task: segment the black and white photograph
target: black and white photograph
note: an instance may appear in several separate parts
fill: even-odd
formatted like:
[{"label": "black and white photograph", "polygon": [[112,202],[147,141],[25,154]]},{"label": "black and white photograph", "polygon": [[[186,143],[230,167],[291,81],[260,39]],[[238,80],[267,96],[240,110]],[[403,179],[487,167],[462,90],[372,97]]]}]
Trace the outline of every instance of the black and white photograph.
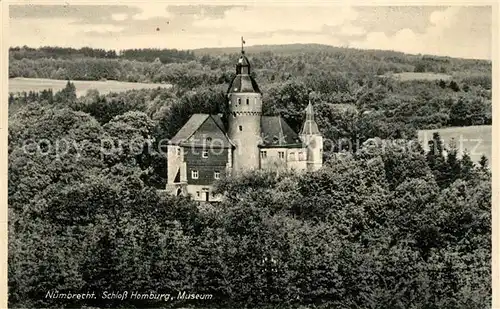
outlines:
[{"label": "black and white photograph", "polygon": [[13,1],[3,6],[7,36],[2,39],[5,54],[5,123],[0,126],[5,140],[5,198],[8,233],[6,260],[8,308],[62,308],[316,309],[325,308],[408,309],[493,309],[492,231],[493,91],[493,81],[498,4],[364,5],[358,3],[254,2],[74,2]]}]

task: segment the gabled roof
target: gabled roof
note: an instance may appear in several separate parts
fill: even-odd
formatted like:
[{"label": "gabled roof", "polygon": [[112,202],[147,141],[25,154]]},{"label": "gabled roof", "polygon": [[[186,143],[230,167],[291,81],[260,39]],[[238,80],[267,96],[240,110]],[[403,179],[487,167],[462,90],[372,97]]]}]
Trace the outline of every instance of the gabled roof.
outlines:
[{"label": "gabled roof", "polygon": [[262,141],[260,147],[268,148],[273,147],[302,147],[302,143],[299,137],[295,131],[285,122],[281,116],[261,116],[261,127]]},{"label": "gabled roof", "polygon": [[177,144],[181,142],[185,141],[194,134],[197,129],[205,122],[209,115],[207,114],[193,114],[191,117],[177,133],[169,142],[169,144]]},{"label": "gabled roof", "polygon": [[230,148],[234,146],[227,136],[221,119],[218,115],[200,114],[193,114],[189,120],[185,124],[169,142],[169,144],[174,145],[186,146],[203,147],[209,146],[213,142],[216,147]]}]

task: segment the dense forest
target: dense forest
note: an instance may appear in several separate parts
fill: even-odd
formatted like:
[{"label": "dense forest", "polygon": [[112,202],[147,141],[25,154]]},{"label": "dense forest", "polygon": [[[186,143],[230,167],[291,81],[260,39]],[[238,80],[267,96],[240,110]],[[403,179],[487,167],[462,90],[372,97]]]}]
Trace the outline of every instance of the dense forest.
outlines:
[{"label": "dense forest", "polygon": [[33,60],[46,58],[51,59],[68,59],[89,58],[112,59],[128,59],[142,61],[152,61],[157,58],[163,63],[194,60],[194,53],[190,51],[185,51],[173,49],[128,49],[119,51],[118,53],[114,50],[110,50],[98,49],[86,47],[78,49],[72,48],[52,47],[48,46],[37,48],[31,48],[27,46],[21,47],[10,47],[9,52],[10,60],[31,59]]},{"label": "dense forest", "polygon": [[[12,308],[92,306],[152,308],[188,306],[230,308],[245,306],[254,308],[279,305],[354,308],[486,308],[490,300],[490,233],[491,175],[483,159],[482,165],[474,165],[466,155],[459,160],[452,150],[445,157],[439,136],[434,136],[435,151],[424,153],[416,143],[412,151],[401,151],[397,144],[389,148],[377,143],[364,144],[358,152],[329,158],[321,171],[301,175],[266,171],[220,181],[217,189],[226,196],[221,204],[200,206],[187,198],[164,196],[153,188],[157,152],[151,137],[155,135],[155,122],[146,113],[132,110],[108,119],[96,119],[88,113],[54,105],[30,104],[20,109],[9,122],[9,301]],[[64,292],[129,290],[161,292],[193,291],[215,295],[211,302],[178,301],[169,303],[141,301],[46,299],[45,292],[54,290]],[[102,140],[135,141],[121,146],[120,151],[102,152]],[[158,162],[165,167],[165,157]],[[144,149],[138,153],[132,149]]]},{"label": "dense forest", "polygon": [[[443,145],[438,133],[433,136],[428,153],[415,141],[417,129],[491,123],[491,62],[411,55],[391,52],[319,48],[308,53],[297,47],[288,52],[264,51],[249,55],[256,77],[264,96],[264,115],[281,114],[295,130],[299,129],[308,100],[314,103],[317,122],[325,138],[324,168],[314,173],[297,174],[279,171],[260,171],[220,180],[215,186],[224,197],[222,203],[201,205],[183,197],[168,196],[157,190],[165,187],[167,163],[161,142],[172,137],[193,113],[226,113],[226,85],[233,75],[238,54],[195,51],[191,60],[167,63],[151,58],[156,52],[131,51],[129,59],[106,57],[106,51],[89,56],[35,56],[11,58],[10,76],[41,77],[71,79],[134,78],[175,84],[172,88],[144,89],[104,95],[92,90],[80,98],[70,80],[61,92],[45,91],[9,95],[9,253],[9,306],[15,308],[52,307],[121,307],[273,308],[277,307],[370,308],[488,308],[491,300],[490,238],[491,234],[491,173],[485,156],[478,164],[472,162],[467,152],[460,158],[455,144]],[[190,292],[214,294],[211,301],[186,301],[162,302],[47,299],[45,293],[56,290],[61,292],[90,291]],[[400,81],[389,74],[414,70],[450,74],[451,80],[422,80]]]},{"label": "dense forest", "polygon": [[[482,124],[491,124],[491,62],[443,57],[410,55],[387,51],[370,51],[315,45],[302,45],[298,44],[274,47],[267,51],[258,46],[248,48],[252,66],[252,73],[264,91],[269,109],[275,112],[285,112],[290,108],[302,108],[308,99],[304,92],[314,92],[315,100],[322,102],[333,108],[349,106],[355,108],[358,114],[372,112],[371,117],[383,118],[389,123],[399,126],[421,129]],[[182,54],[183,61],[163,63],[160,58],[176,57],[179,52],[175,50],[130,50],[122,52],[120,58],[107,59],[108,51],[94,50],[95,57],[65,57],[74,54],[93,54],[85,49],[80,50],[49,48],[34,49],[11,49],[9,71],[10,77],[24,77],[81,80],[99,80],[106,79],[137,82],[171,83],[183,90],[220,86],[225,88],[234,76],[234,67],[239,53],[225,53],[203,50]],[[399,80],[390,76],[399,72],[447,73],[451,80]],[[331,113],[328,108],[322,110],[326,113]],[[62,55],[59,57],[48,56],[53,54]]]}]

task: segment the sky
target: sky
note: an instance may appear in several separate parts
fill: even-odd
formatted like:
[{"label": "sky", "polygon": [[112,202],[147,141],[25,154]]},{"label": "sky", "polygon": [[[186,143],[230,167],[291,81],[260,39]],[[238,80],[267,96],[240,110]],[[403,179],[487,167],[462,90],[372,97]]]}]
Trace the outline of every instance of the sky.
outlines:
[{"label": "sky", "polygon": [[244,5],[174,5],[150,2],[142,4],[116,5],[10,5],[9,46],[58,46],[79,48],[85,46],[115,50],[135,48],[166,48],[189,49],[208,47],[230,47],[239,46],[243,35],[247,45],[313,43],[356,48],[392,50],[415,54],[429,54],[464,58],[491,59],[492,37],[492,9],[487,6],[356,6]]}]

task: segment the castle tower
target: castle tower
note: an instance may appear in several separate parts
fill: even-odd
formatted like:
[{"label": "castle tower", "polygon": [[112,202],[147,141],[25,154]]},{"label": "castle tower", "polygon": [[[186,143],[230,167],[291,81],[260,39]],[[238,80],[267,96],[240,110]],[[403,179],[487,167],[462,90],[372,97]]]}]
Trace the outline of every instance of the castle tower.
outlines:
[{"label": "castle tower", "polygon": [[300,133],[300,137],[303,143],[307,149],[307,171],[316,171],[322,167],[323,159],[323,138],[314,119],[314,114],[313,107],[310,101],[305,111],[306,118],[302,129]]},{"label": "castle tower", "polygon": [[262,96],[257,84],[254,79],[250,76],[251,70],[250,64],[245,54],[243,47],[244,42],[242,37],[242,44],[241,55],[236,66],[236,76],[232,81],[227,92],[229,102],[228,129],[228,135],[235,145],[232,168],[235,173],[245,170],[258,169],[260,164],[259,151],[259,147],[261,132]]}]

